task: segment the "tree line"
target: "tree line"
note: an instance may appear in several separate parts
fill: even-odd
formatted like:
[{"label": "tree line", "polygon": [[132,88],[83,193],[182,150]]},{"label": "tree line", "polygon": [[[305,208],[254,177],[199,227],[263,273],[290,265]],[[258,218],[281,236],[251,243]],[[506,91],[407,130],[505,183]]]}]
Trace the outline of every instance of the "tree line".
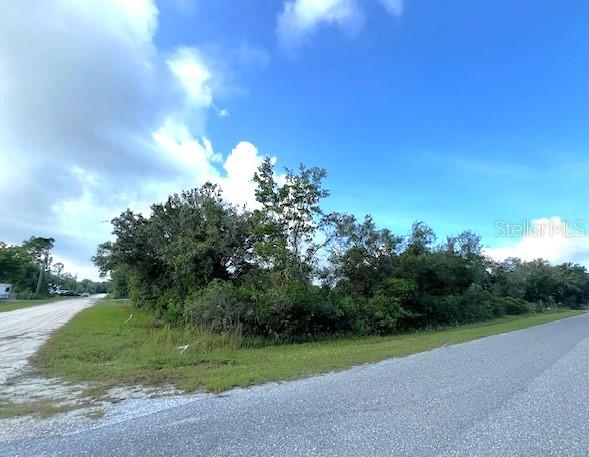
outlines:
[{"label": "tree line", "polygon": [[37,237],[33,236],[19,245],[11,245],[0,240],[0,283],[12,284],[13,290],[17,297],[26,299],[47,297],[57,290],[68,290],[79,293],[103,293],[107,291],[107,283],[92,281],[88,279],[78,280],[77,276],[64,271],[65,267],[61,262],[54,262],[51,253],[56,241],[52,238]]},{"label": "tree line", "polygon": [[156,316],[174,325],[193,325],[219,332],[241,331],[245,334],[288,340],[304,339],[333,334],[388,334],[407,329],[436,327],[482,321],[507,314],[538,312],[559,306],[578,308],[585,306],[589,297],[589,276],[584,266],[568,263],[554,266],[541,259],[527,262],[514,258],[498,263],[484,255],[480,236],[468,230],[439,242],[433,230],[423,222],[415,222],[408,236],[399,236],[384,228],[378,228],[370,215],[361,220],[350,214],[323,211],[321,201],[330,194],[323,186],[325,170],[301,166],[297,171],[288,170],[283,178],[277,180],[273,163],[267,158],[255,174],[257,204],[254,209],[238,208],[225,201],[218,186],[208,183],[201,187],[170,196],[165,203],[152,205],[149,217],[128,210],[112,220],[114,240],[101,244],[93,260],[104,275],[110,274],[113,295],[122,297],[128,295],[138,307],[154,312]]}]

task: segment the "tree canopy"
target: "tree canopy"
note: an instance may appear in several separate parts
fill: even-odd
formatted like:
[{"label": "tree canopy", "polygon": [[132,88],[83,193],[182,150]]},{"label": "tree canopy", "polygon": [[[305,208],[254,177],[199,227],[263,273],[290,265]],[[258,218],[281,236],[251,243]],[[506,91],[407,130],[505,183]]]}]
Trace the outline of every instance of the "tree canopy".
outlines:
[{"label": "tree canopy", "polygon": [[542,259],[529,262],[513,259],[498,263],[485,256],[480,236],[468,229],[439,243],[434,230],[422,221],[415,222],[407,236],[395,235],[387,229],[379,229],[370,215],[359,221],[355,216],[343,213],[325,213],[321,203],[330,194],[323,186],[326,170],[302,166],[278,179],[272,161],[266,158],[255,175],[257,205],[252,209],[236,208],[223,199],[221,188],[211,184],[170,196],[165,203],[152,205],[151,214],[146,216],[128,210],[112,220],[114,240],[100,245],[94,260],[103,274],[110,274],[117,295],[129,294],[136,306],[152,310],[159,317],[175,325],[198,325],[219,332],[239,330],[248,334],[277,338],[304,339],[335,333],[384,334],[407,328],[418,328],[480,321],[501,315],[534,312],[557,306],[583,307],[589,299],[589,275],[584,267],[576,264],[551,265]]}]

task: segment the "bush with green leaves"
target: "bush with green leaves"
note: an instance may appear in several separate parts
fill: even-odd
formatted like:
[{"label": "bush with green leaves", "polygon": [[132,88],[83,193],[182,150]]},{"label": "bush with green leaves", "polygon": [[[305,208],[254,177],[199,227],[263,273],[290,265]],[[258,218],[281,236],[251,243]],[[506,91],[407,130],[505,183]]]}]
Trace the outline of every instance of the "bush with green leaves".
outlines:
[{"label": "bush with green leaves", "polygon": [[183,317],[185,321],[191,324],[204,327],[214,332],[223,333],[239,330],[253,331],[254,316],[252,307],[243,299],[241,291],[230,282],[216,279],[210,282],[205,288],[195,291],[186,298],[184,302]]},{"label": "bush with green leaves", "polygon": [[524,314],[530,312],[532,308],[530,303],[520,298],[510,297],[502,297],[503,307],[506,315],[517,315]]},{"label": "bush with green leaves", "polygon": [[402,307],[399,299],[394,297],[387,296],[378,294],[368,300],[362,313],[364,325],[365,333],[370,334],[374,333],[379,334],[389,334],[394,332],[397,328],[398,320],[407,314]]}]

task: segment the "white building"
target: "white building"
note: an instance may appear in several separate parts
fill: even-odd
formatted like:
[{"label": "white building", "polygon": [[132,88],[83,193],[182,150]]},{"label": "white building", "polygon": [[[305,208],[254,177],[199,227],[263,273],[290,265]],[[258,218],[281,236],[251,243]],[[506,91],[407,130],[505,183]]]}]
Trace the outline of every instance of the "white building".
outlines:
[{"label": "white building", "polygon": [[4,283],[0,283],[0,300],[6,300],[10,298],[11,298],[12,292],[12,285],[10,284]]}]

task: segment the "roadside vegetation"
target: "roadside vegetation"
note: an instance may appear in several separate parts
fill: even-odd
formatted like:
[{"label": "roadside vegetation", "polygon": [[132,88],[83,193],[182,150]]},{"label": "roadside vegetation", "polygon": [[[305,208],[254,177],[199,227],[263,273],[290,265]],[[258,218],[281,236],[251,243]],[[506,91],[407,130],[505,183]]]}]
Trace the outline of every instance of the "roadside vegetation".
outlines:
[{"label": "roadside vegetation", "polygon": [[468,230],[439,241],[431,228],[422,222],[415,222],[406,236],[400,236],[376,227],[370,215],[361,220],[350,214],[323,211],[322,203],[329,193],[322,186],[325,170],[303,167],[279,176],[268,158],[255,175],[257,205],[251,210],[233,207],[223,199],[221,188],[211,184],[172,196],[163,204],[154,204],[149,215],[136,214],[128,210],[112,221],[114,240],[100,245],[94,260],[104,274],[112,278],[111,290],[114,297],[129,297],[136,308],[150,313],[163,324],[181,328],[200,328],[219,335],[239,334],[279,342],[300,342],[335,336],[393,335],[399,332],[480,322],[504,316],[540,312],[558,307],[581,308],[589,301],[589,275],[583,266],[573,264],[551,265],[541,259],[526,263],[514,257],[498,264],[485,256],[480,236]]},{"label": "roadside vegetation", "polygon": [[90,382],[97,397],[109,387],[124,384],[139,384],[150,386],[172,384],[184,390],[204,389],[217,392],[238,386],[245,386],[271,381],[286,380],[341,369],[360,364],[401,356],[500,333],[516,330],[576,315],[582,311],[562,310],[519,316],[507,316],[480,323],[445,329],[412,332],[391,336],[374,336],[335,338],[299,344],[274,344],[266,339],[247,337],[234,332],[217,334],[201,329],[165,325],[151,314],[136,309],[126,300],[103,300],[93,307],[83,311],[64,327],[56,332],[33,360],[34,365],[46,376],[63,376],[66,380]]}]

